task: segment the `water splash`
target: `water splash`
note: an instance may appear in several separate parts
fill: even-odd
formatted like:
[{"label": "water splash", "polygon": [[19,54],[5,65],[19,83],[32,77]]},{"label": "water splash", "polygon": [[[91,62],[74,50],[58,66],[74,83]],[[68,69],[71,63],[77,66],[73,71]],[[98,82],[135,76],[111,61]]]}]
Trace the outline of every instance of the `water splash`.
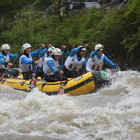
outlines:
[{"label": "water splash", "polygon": [[26,93],[14,90],[8,87],[0,86],[0,94],[1,98],[0,101],[1,105],[0,110],[0,139],[20,139],[39,140],[37,139],[46,140],[72,140],[113,140],[140,140],[140,84],[140,76],[139,72],[131,71],[127,71],[125,72],[120,72],[117,79],[112,82],[112,85],[101,89],[96,93],[74,97],[66,95],[58,96],[49,96],[35,89],[30,93]]}]

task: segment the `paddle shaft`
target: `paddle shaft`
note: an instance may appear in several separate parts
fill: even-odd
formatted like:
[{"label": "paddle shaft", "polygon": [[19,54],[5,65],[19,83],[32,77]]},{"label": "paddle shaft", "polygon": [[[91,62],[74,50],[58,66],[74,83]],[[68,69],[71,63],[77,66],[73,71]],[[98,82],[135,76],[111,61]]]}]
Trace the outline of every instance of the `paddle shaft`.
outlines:
[{"label": "paddle shaft", "polygon": [[22,53],[21,51],[18,56],[13,60],[12,64],[14,64],[14,63],[19,57]]},{"label": "paddle shaft", "polygon": [[[30,80],[31,80],[29,85],[29,89],[30,88],[32,89],[36,87],[36,82],[37,82],[35,77],[36,77],[37,70],[37,66],[34,73],[34,74]],[[39,54],[39,58],[38,58],[39,60],[42,52],[42,47],[41,50]],[[36,66],[38,65],[37,63]]]},{"label": "paddle shaft", "polygon": [[[61,81],[60,86],[58,92],[58,94],[64,94],[64,92],[62,80],[62,74],[61,77]],[[63,50],[62,52],[62,70],[63,68]]]},{"label": "paddle shaft", "polygon": [[[42,51],[42,49],[41,47],[41,51],[40,51],[38,59],[40,59]],[[37,71],[37,67],[34,73],[34,78],[35,78]],[[36,66],[38,65],[37,63]]]},{"label": "paddle shaft", "polygon": [[[63,69],[63,58],[64,60],[63,55],[64,51],[62,51],[62,71]],[[61,87],[62,85],[62,74],[61,76]]]}]

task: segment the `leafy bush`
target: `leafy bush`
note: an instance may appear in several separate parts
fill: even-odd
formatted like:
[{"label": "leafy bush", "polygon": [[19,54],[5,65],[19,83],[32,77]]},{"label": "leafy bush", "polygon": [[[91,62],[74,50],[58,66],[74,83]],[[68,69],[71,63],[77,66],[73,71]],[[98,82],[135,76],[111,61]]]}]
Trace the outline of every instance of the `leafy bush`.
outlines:
[{"label": "leafy bush", "polygon": [[[122,63],[126,63],[124,59],[126,59],[127,63],[133,64],[133,61],[135,65],[139,64],[140,58],[140,54],[138,49],[140,45],[140,7],[139,9],[140,1],[138,0],[133,0],[122,8],[120,9],[113,9],[109,11],[104,9],[98,10],[92,8],[87,11],[82,11],[78,14],[72,15],[69,17],[64,17],[63,22],[60,22],[58,15],[46,15],[44,18],[45,12],[39,12],[37,8],[37,10],[29,8],[27,5],[21,10],[17,12],[16,8],[17,18],[6,24],[0,26],[0,32],[1,30],[0,39],[0,45],[4,43],[9,43],[13,48],[13,52],[19,50],[22,44],[27,42],[31,44],[35,49],[42,43],[47,43],[45,44],[51,43],[58,47],[63,44],[67,44],[70,47],[80,45],[84,43],[88,43],[91,45],[90,52],[94,50],[94,45],[97,43],[101,43],[105,45],[105,52],[108,54],[113,54],[114,58],[119,58],[118,61],[122,61]],[[31,0],[29,1],[34,5],[30,5],[36,7],[40,6],[45,3],[45,0],[37,0],[33,2]],[[17,5],[23,4],[27,0],[23,0],[23,1],[16,4]],[[48,6],[53,1],[49,1]],[[135,56],[138,56],[136,61]]]}]

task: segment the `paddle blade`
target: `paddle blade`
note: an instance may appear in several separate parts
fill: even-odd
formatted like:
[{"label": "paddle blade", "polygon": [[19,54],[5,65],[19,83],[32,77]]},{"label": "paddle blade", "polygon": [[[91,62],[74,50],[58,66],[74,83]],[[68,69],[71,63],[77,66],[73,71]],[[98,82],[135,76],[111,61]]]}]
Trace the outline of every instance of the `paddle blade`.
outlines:
[{"label": "paddle blade", "polygon": [[36,78],[32,78],[30,83],[29,88],[33,89],[34,88],[36,87]]},{"label": "paddle blade", "polygon": [[58,94],[62,94],[60,95],[64,94],[64,90],[62,85],[60,85],[60,87],[58,91]]},{"label": "paddle blade", "polygon": [[1,79],[3,79],[5,75],[4,72],[1,77]]}]

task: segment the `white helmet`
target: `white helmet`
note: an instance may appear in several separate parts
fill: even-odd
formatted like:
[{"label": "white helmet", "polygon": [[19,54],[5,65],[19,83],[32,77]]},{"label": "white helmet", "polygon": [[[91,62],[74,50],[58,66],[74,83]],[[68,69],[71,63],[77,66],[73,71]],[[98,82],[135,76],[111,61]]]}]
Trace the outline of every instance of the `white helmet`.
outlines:
[{"label": "white helmet", "polygon": [[56,48],[53,46],[48,48],[48,52],[54,52],[52,51]]},{"label": "white helmet", "polygon": [[[95,50],[99,49],[101,46],[104,46],[102,44],[98,44],[96,45],[95,46]],[[101,50],[102,50],[104,49],[100,49]]]},{"label": "white helmet", "polygon": [[[86,48],[85,47],[80,50],[86,51]],[[80,48],[84,46],[82,46],[77,47]]]},{"label": "white helmet", "polygon": [[4,44],[3,46],[2,44],[1,50],[10,50],[10,46],[8,44]]},{"label": "white helmet", "polygon": [[58,48],[55,48],[52,53],[54,55],[62,55],[62,51]]},{"label": "white helmet", "polygon": [[31,45],[29,43],[25,43],[22,47],[22,49],[23,51],[29,48],[31,48]]}]

